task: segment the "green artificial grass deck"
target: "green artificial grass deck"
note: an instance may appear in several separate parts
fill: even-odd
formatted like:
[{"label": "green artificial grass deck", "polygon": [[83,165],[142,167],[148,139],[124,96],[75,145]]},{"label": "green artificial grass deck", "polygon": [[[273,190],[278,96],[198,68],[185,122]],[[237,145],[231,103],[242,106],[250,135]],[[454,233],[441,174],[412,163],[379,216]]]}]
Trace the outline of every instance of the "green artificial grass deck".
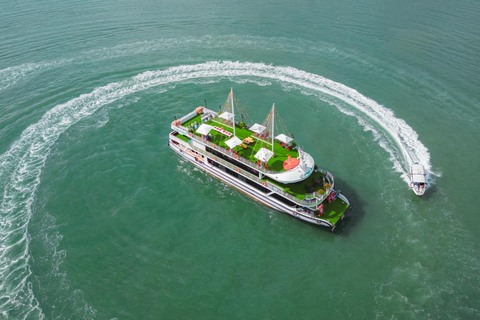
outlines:
[{"label": "green artificial grass deck", "polygon": [[301,200],[305,199],[305,193],[311,193],[320,189],[324,189],[323,184],[323,180],[324,174],[320,172],[313,172],[308,178],[302,181],[296,183],[286,184],[280,183],[274,180],[264,176],[263,180],[267,181],[277,186],[282,189],[286,192],[292,195]]},{"label": "green artificial grass deck", "polygon": [[[305,199],[305,194],[313,192],[323,188],[323,176],[325,175],[320,172],[314,172],[310,177],[300,182],[291,184],[283,184],[267,177],[263,180],[268,181],[290,194],[301,200]],[[259,161],[254,157],[261,147],[271,148],[271,146],[264,142],[255,138],[252,131],[236,126],[235,128],[235,133],[238,138],[242,140],[248,137],[252,137],[255,142],[250,144],[246,149],[238,146],[233,150],[238,151],[238,155],[255,163]],[[288,150],[281,146],[279,142],[274,141],[274,156],[268,162],[266,168],[275,171],[280,172],[285,171],[283,167],[283,162],[287,159],[289,154],[293,158],[298,158],[298,150]],[[211,129],[210,133],[212,137],[210,141],[215,144],[228,150],[230,148],[224,143],[231,138]],[[215,118],[205,123],[209,125],[220,127],[233,134],[233,129],[224,123],[222,119]],[[191,125],[201,124],[201,113],[181,125],[189,129]],[[188,137],[180,135],[183,140],[188,141]],[[193,133],[198,136],[201,136],[194,131]]]},{"label": "green artificial grass deck", "polygon": [[[235,135],[241,140],[251,136],[255,142],[250,144],[246,149],[238,146],[233,149],[237,151],[239,156],[256,163],[259,161],[253,156],[263,147],[270,149],[272,146],[256,138],[253,134],[253,132],[245,128],[240,128],[237,124],[235,128]],[[280,145],[279,141],[274,141],[274,156],[266,163],[266,168],[271,170],[280,172],[285,171],[283,167],[283,162],[287,159],[289,154],[293,158],[298,158],[298,150],[288,150]],[[230,148],[224,143],[231,138],[216,131],[212,130],[209,132],[212,136],[211,142],[215,143],[215,144],[228,150]],[[223,123],[222,119],[215,118],[205,123],[209,125],[220,127],[233,134],[233,129],[229,126]],[[201,124],[201,115],[197,115],[181,125],[188,128],[193,124]],[[193,133],[198,136],[201,136],[194,131]]]},{"label": "green artificial grass deck", "polygon": [[176,134],[178,135],[174,136],[188,143],[190,143],[190,138],[187,137],[181,134]]},{"label": "green artificial grass deck", "polygon": [[196,123],[200,124],[201,122],[201,116],[204,114],[197,114],[196,116],[189,120],[183,123],[182,122],[182,126],[186,127],[188,128],[191,124]]},{"label": "green artificial grass deck", "polygon": [[[306,195],[324,188],[323,183],[324,174],[320,172],[314,172],[306,179],[297,183],[287,184],[280,183],[265,176],[263,179],[277,186],[286,192],[301,200],[305,199]],[[239,146],[233,149],[238,152],[238,155],[255,163],[258,161],[254,156],[260,148],[265,147],[271,150],[271,146],[257,139],[250,130],[243,128],[239,128],[237,124],[235,128],[235,133],[238,138],[242,140],[248,137],[252,137],[256,141],[244,149]],[[275,156],[268,161],[266,168],[275,171],[285,171],[283,168],[283,162],[287,159],[289,154],[292,158],[298,158],[298,151],[294,150],[288,150],[282,147],[279,142],[274,141],[274,150]],[[337,198],[334,202],[330,203],[324,200],[324,213],[319,217],[334,224],[338,222],[348,208],[348,204]],[[212,139],[210,141],[228,150],[229,148],[224,142],[230,138],[216,131],[211,130]],[[205,123],[209,125],[220,127],[233,134],[232,128],[223,123],[222,119],[215,118]],[[188,129],[193,124],[201,124],[201,119],[202,113],[181,124]],[[178,134],[177,137],[189,143],[191,138]],[[202,136],[194,132],[193,132],[196,136]]]},{"label": "green artificial grass deck", "polygon": [[323,202],[324,206],[324,211],[322,215],[318,217],[325,220],[326,220],[332,223],[332,224],[336,224],[341,218],[345,213],[348,208],[348,204],[339,198],[337,198],[334,202],[330,203],[330,204],[326,201]]}]

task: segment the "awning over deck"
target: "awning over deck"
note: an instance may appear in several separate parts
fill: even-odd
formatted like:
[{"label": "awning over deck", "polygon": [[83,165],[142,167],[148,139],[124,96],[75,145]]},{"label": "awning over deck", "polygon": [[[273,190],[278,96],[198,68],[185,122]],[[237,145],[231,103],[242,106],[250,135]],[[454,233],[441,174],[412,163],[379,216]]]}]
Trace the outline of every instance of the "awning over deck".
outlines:
[{"label": "awning over deck", "polygon": [[234,136],[232,138],[226,141],[225,140],[225,144],[227,144],[230,149],[232,149],[237,146],[241,144],[242,144],[242,142],[238,137]]},{"label": "awning over deck", "polygon": [[424,183],[426,182],[425,175],[425,168],[420,164],[413,164],[410,168],[410,178],[412,181],[413,182]]},{"label": "awning over deck", "polygon": [[272,157],[274,153],[271,151],[265,148],[261,148],[255,155],[254,157],[259,160],[265,163]]},{"label": "awning over deck", "polygon": [[289,137],[284,134],[281,134],[277,136],[276,135],[275,139],[281,142],[288,144],[292,141],[293,141],[293,138]]},{"label": "awning over deck", "polygon": [[411,166],[410,172],[411,180],[412,182],[421,183],[426,183],[425,172],[424,167],[421,165],[419,164],[415,164]]},{"label": "awning over deck", "polygon": [[195,131],[198,133],[202,135],[207,135],[210,131],[211,130],[213,129],[213,126],[205,124],[203,124]]},{"label": "awning over deck", "polygon": [[219,117],[228,121],[232,121],[232,120],[234,116],[232,113],[228,112],[223,112],[223,113],[219,115]]},{"label": "awning over deck", "polygon": [[260,134],[267,129],[266,128],[266,127],[256,123],[251,127],[250,126],[250,131],[254,132],[258,134]]}]

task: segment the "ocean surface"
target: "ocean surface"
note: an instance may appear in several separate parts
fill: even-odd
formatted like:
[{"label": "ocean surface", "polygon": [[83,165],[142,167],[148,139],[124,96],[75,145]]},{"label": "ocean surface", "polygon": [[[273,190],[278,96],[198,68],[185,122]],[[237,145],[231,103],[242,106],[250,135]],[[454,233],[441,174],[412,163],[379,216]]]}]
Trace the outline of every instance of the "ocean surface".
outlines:
[{"label": "ocean surface", "polygon": [[[150,1],[23,1],[3,0],[0,9],[0,319],[480,319],[480,128],[480,1],[329,1]],[[333,173],[337,185],[353,204],[343,227],[334,232],[310,225],[263,206],[184,162],[166,146],[171,121],[207,101],[212,110],[224,103],[231,87],[254,121],[261,122],[274,102],[288,130],[295,134],[296,142],[313,156],[319,166]],[[423,198],[416,197],[408,187],[408,167],[418,161],[428,169],[429,188]]]}]

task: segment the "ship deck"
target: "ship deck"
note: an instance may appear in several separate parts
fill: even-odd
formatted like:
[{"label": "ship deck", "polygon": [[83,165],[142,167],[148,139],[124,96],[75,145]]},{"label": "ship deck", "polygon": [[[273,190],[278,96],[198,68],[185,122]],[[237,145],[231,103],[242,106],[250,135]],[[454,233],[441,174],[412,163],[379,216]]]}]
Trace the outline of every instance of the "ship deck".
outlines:
[{"label": "ship deck", "polygon": [[290,194],[301,200],[305,199],[306,195],[321,190],[324,192],[324,185],[326,181],[324,181],[325,174],[321,172],[313,172],[308,178],[299,182],[287,184],[280,183],[274,180],[267,177],[262,178],[262,180],[267,181],[272,184],[280,188],[285,192]]},{"label": "ship deck", "polygon": [[[283,184],[267,177],[262,178],[262,180],[266,181],[280,188],[285,192],[301,200],[305,199],[307,195],[320,190],[324,194],[325,190],[324,184],[327,180],[324,180],[325,174],[317,171],[312,173],[307,179],[296,183],[288,184]],[[342,217],[350,205],[337,197],[333,202],[323,201],[324,207],[324,211],[320,218],[329,221],[333,224],[336,224]],[[317,210],[316,214],[318,214]]]},{"label": "ship deck", "polygon": [[[238,146],[233,150],[238,151],[237,155],[257,164],[258,160],[254,157],[260,148],[265,147],[270,149],[272,147],[256,137],[253,132],[245,128],[240,128],[237,124],[235,127],[235,134],[241,141],[248,137],[252,137],[255,142],[250,144],[245,148]],[[285,171],[283,167],[283,162],[287,159],[289,154],[293,158],[298,158],[298,150],[289,150],[282,146],[278,141],[274,141],[274,156],[265,164],[265,168],[274,171],[280,172]],[[209,141],[219,146],[228,150],[229,148],[224,142],[230,138],[223,134],[213,130],[209,133],[213,136]],[[217,118],[204,122],[203,123],[214,126],[220,127],[233,134],[233,128],[225,124],[222,119]],[[188,129],[193,125],[202,123],[201,119],[202,114],[200,114],[181,124]],[[193,130],[193,135],[202,136]],[[186,136],[184,140],[188,142],[188,138]]]},{"label": "ship deck", "polygon": [[[267,182],[283,191],[284,195],[301,201],[309,199],[317,195],[323,196],[330,186],[324,184],[329,182],[325,177],[325,173],[318,171],[314,171],[308,178],[296,183],[284,184],[264,176],[261,180]],[[254,156],[259,149],[263,147],[272,147],[255,136],[254,133],[246,128],[240,128],[237,124],[235,130],[236,136],[243,141],[246,137],[251,137],[255,140],[245,148],[238,146],[234,149],[239,157],[242,157],[254,163],[259,162]],[[318,216],[319,212],[315,211],[316,217],[329,221],[334,226],[342,217],[349,206],[349,204],[338,198],[329,204],[326,199],[322,202],[324,205],[323,215]],[[280,145],[279,141],[274,141],[274,150],[275,156],[271,158],[265,166],[265,168],[273,171],[285,171],[283,167],[283,162],[289,157],[298,158],[298,151],[294,150],[289,150]],[[182,126],[186,128],[196,136],[201,137],[203,136],[195,132],[197,126],[203,123],[213,126],[221,127],[226,131],[233,133],[233,128],[225,124],[222,119],[214,118],[208,121],[201,122],[202,113],[184,122]],[[228,150],[229,148],[225,143],[230,137],[211,129],[209,142]],[[191,144],[190,137],[177,133],[176,137]]]},{"label": "ship deck", "polygon": [[[306,191],[305,190],[309,191],[313,189],[316,190],[322,188],[324,174],[320,172],[315,172],[308,178],[300,182],[292,184],[281,184],[273,180],[266,178],[261,179],[270,183],[282,189],[287,193],[294,196],[298,199],[304,199]],[[319,215],[319,211],[310,211],[309,215],[313,218],[314,214],[317,218],[328,221],[333,225],[336,225],[349,207],[349,204],[345,202],[340,197],[329,203],[327,200],[323,201],[324,207],[323,214]],[[176,135],[180,138],[184,136]],[[186,141],[189,138],[185,137]]]},{"label": "ship deck", "polygon": [[326,201],[323,202],[324,206],[324,211],[322,215],[318,217],[322,219],[328,221],[334,225],[340,220],[345,213],[348,208],[349,208],[349,204],[348,204],[338,197],[336,200],[331,203],[329,203]]},{"label": "ship deck", "polygon": [[[279,188],[287,196],[300,201],[307,200],[316,196],[323,196],[329,187],[324,185],[329,181],[325,178],[325,174],[320,171],[314,171],[307,179],[294,183],[285,184],[274,180],[265,176],[261,180]],[[274,150],[275,156],[270,159],[264,168],[274,171],[285,171],[283,167],[283,162],[287,159],[289,154],[292,158],[298,157],[298,151],[294,150],[289,150],[283,147],[276,140]],[[259,162],[254,157],[257,151],[262,147],[266,146],[266,142],[259,141],[251,144],[246,148],[237,147],[238,152],[238,156],[242,157],[253,162]],[[228,146],[224,142],[230,138],[216,131],[212,130],[209,132],[212,136],[210,142],[228,150]],[[236,136],[242,140],[249,136],[255,139],[252,131],[244,128],[239,128],[237,124],[236,129]],[[224,128],[228,132],[233,133],[233,129],[221,122],[221,119],[215,118],[204,123],[210,125]],[[184,122],[182,126],[188,129],[192,128],[195,124],[200,125],[202,113]],[[189,143],[189,137],[178,134],[177,137]],[[194,131],[193,134],[200,137],[202,136]]]}]

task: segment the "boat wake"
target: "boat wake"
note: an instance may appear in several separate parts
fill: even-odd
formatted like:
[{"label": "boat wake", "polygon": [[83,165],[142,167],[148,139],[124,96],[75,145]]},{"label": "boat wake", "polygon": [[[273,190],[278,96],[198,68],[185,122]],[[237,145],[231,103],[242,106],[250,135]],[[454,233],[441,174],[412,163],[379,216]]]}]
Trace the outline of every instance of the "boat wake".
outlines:
[{"label": "boat wake", "polygon": [[[163,56],[169,49],[174,49],[173,55],[178,55],[178,51],[186,51],[192,48],[202,49],[206,46],[210,48],[219,50],[223,48],[250,48],[265,49],[265,41],[269,41],[272,50],[286,50],[292,52],[297,52],[302,45],[294,44],[287,46],[285,38],[274,39],[258,37],[229,35],[221,36],[212,36],[209,35],[201,37],[167,38],[152,40],[121,44],[111,47],[107,47],[85,51],[74,57],[38,62],[32,62],[10,67],[4,69],[0,69],[0,91],[13,86],[19,82],[27,80],[40,73],[50,70],[74,64],[79,65],[86,63],[111,59],[129,57],[145,53],[160,52]],[[323,44],[323,46],[315,47],[315,52],[319,52],[332,49]],[[312,43],[308,43],[302,47],[312,48],[316,44]],[[355,59],[355,56],[348,56],[347,59]],[[344,53],[336,51],[337,56]],[[304,54],[303,48],[301,53]]]},{"label": "boat wake", "polygon": [[[261,63],[237,62],[226,61],[222,62],[210,62],[202,64],[180,66],[158,71],[149,71],[134,77],[135,80],[150,85],[162,85],[166,78],[171,78],[178,82],[201,78],[210,78],[214,79],[227,78],[231,79],[240,78],[258,78],[292,85],[307,94],[318,93],[319,98],[334,105],[342,112],[348,115],[357,117],[359,124],[363,126],[365,130],[372,131],[379,145],[388,152],[394,167],[400,173],[405,182],[409,184],[408,173],[409,166],[416,162],[421,163],[427,171],[431,172],[430,156],[427,148],[419,141],[417,133],[403,120],[395,117],[393,111],[364,96],[357,91],[342,84],[311,73],[290,67],[274,66]],[[338,104],[335,100],[343,102]],[[382,130],[385,134],[381,135]]]},{"label": "boat wake", "polygon": [[28,225],[32,215],[32,206],[37,188],[41,181],[41,173],[52,147],[62,133],[81,120],[92,115],[100,108],[134,93],[154,87],[165,86],[164,90],[170,90],[180,83],[188,83],[217,82],[227,78],[233,81],[250,81],[265,85],[276,82],[294,87],[307,94],[318,94],[319,98],[337,106],[339,110],[351,116],[357,117],[360,125],[366,130],[372,131],[379,145],[389,153],[394,168],[401,173],[404,180],[408,183],[408,169],[411,163],[418,162],[430,171],[430,156],[426,147],[419,141],[417,133],[403,120],[396,117],[391,110],[364,96],[352,88],[317,75],[290,67],[266,65],[262,63],[218,61],[191,65],[183,65],[162,70],[148,71],[123,81],[109,84],[57,106],[45,113],[41,119],[24,130],[21,135],[0,158],[0,189],[3,193],[0,209],[0,312],[13,318],[23,319],[29,317],[43,318],[43,314],[33,293],[31,283],[28,279],[31,274],[30,266]]}]

